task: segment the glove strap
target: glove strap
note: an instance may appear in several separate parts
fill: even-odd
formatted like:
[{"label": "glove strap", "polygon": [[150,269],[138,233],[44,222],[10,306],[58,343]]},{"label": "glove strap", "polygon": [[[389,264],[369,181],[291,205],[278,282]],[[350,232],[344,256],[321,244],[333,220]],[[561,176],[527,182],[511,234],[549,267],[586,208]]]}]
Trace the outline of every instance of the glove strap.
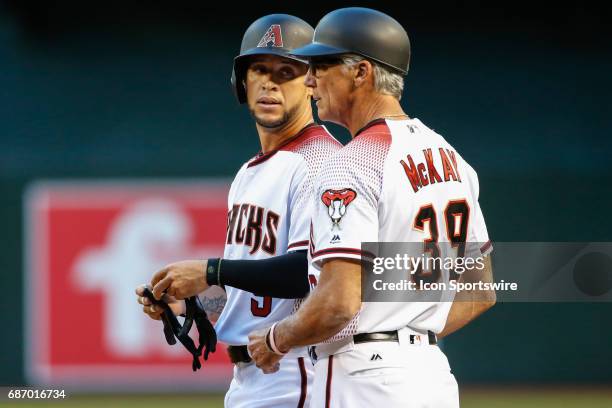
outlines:
[{"label": "glove strap", "polygon": [[[164,324],[164,332],[168,344],[172,345],[176,343],[177,338],[193,357],[192,366],[193,372],[202,367],[199,358],[202,354],[203,349],[206,348],[204,359],[207,359],[209,352],[214,352],[216,347],[216,335],[214,329],[207,316],[197,296],[192,297],[185,300],[186,307],[185,319],[182,326],[166,302],[155,299],[149,288],[145,288],[143,295],[150,299],[153,304],[163,308],[162,320]],[[199,346],[196,348],[195,344],[189,335],[194,320],[199,333]]]}]

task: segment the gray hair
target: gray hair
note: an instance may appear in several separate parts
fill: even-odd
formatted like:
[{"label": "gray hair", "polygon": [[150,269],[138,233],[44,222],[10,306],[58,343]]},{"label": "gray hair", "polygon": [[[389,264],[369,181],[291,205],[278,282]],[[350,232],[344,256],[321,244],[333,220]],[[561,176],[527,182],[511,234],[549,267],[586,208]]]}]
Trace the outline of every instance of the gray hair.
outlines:
[{"label": "gray hair", "polygon": [[374,81],[375,89],[380,93],[390,95],[400,100],[404,86],[404,79],[402,75],[392,71],[388,68],[374,61],[355,54],[349,54],[341,56],[344,66],[350,67],[364,60],[368,60],[372,64],[374,72]]}]

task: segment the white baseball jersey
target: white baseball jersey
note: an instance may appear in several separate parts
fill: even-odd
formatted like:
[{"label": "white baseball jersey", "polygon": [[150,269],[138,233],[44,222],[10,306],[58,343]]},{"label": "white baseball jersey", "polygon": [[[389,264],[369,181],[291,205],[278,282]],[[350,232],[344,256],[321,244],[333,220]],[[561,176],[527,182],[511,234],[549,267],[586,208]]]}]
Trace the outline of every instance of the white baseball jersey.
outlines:
[{"label": "white baseball jersey", "polygon": [[[260,154],[243,165],[237,174],[230,188],[228,199],[228,221],[224,259],[257,260],[285,254],[289,251],[307,249],[312,208],[313,183],[321,163],[343,146],[332,137],[323,126],[313,124],[304,128],[301,132],[275,151],[264,154]],[[248,345],[248,334],[254,330],[267,327],[291,314],[295,301],[291,299],[283,299],[256,296],[249,292],[226,286],[227,302],[216,324],[216,329],[219,340],[230,345]],[[287,273],[299,273],[299,271],[287,271]]]},{"label": "white baseball jersey", "polygon": [[[458,242],[487,243],[477,247],[479,254],[469,253],[470,257],[485,254],[492,249],[482,213],[478,201],[479,187],[476,173],[444,138],[426,126],[419,119],[397,120],[378,119],[368,124],[343,148],[322,165],[316,185],[315,204],[310,252],[314,267],[319,268],[322,260],[330,258],[362,259],[362,242],[429,242],[431,246],[439,242]],[[417,330],[430,330],[437,333],[443,330],[452,302],[363,302],[361,311],[343,331],[328,341],[333,341],[353,334],[395,330],[408,326]]]}]

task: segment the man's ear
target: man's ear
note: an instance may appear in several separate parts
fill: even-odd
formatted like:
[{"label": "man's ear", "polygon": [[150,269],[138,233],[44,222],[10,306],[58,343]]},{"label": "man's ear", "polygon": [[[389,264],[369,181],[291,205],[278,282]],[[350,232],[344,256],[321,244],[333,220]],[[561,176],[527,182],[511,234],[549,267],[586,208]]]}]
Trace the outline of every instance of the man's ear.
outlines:
[{"label": "man's ear", "polygon": [[362,86],[368,83],[373,76],[373,66],[368,60],[363,60],[354,65],[354,83],[356,87]]}]

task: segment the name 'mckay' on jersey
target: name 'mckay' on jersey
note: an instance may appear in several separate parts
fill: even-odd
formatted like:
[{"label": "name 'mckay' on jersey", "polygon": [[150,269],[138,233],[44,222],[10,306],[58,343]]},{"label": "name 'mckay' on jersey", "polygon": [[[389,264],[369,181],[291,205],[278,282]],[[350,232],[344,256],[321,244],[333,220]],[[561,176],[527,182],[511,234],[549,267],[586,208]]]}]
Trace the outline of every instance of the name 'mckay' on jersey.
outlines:
[{"label": "name 'mckay' on jersey", "polygon": [[[484,256],[492,250],[483,216],[478,202],[479,188],[476,172],[443,137],[427,127],[418,119],[396,120],[379,119],[370,123],[355,136],[353,140],[323,164],[315,185],[313,222],[309,255],[313,266],[309,271],[310,283],[315,282],[322,260],[332,258],[362,259],[362,242],[388,242],[421,243],[435,247],[440,243],[449,243],[451,248],[456,242],[483,243],[470,248],[470,256]],[[361,310],[341,332],[326,342],[332,342],[354,334],[395,330],[408,326],[416,330],[430,330],[438,334],[444,327],[452,302],[391,302],[363,302]]]},{"label": "name 'mckay' on jersey", "polygon": [[[331,136],[323,126],[310,125],[277,150],[256,156],[242,166],[231,185],[228,198],[228,213],[226,243],[223,258],[228,259],[241,259],[256,260],[284,254],[292,250],[304,250],[308,249],[309,229],[312,212],[312,198],[314,181],[322,162],[343,146]],[[269,326],[291,314],[295,304],[295,300],[256,296],[249,292],[226,286],[227,302],[217,322],[216,327],[219,340],[230,345],[244,345],[248,343],[248,335],[251,331]],[[300,271],[287,271],[287,273],[303,273]]]}]

